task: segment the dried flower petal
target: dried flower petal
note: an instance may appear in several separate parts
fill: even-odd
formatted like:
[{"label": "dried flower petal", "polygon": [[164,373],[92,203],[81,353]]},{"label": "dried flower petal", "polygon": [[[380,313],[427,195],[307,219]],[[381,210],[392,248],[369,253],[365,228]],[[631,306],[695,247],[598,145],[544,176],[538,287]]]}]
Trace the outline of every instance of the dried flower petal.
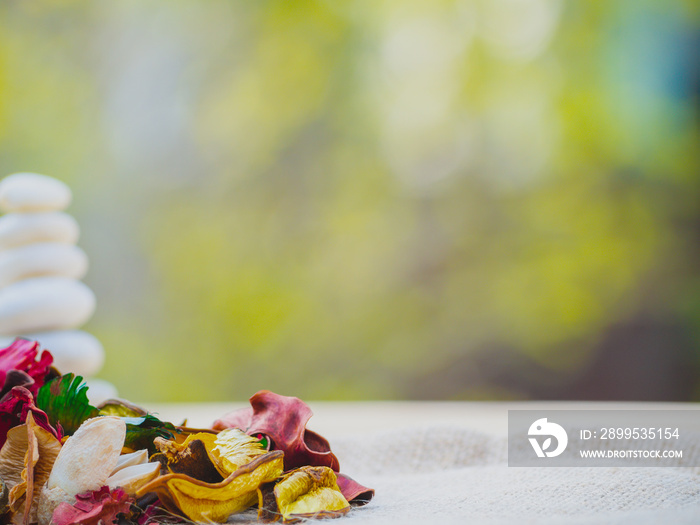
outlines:
[{"label": "dried flower petal", "polygon": [[72,503],[76,495],[97,490],[106,485],[106,481],[117,465],[126,432],[126,425],[122,419],[114,416],[101,416],[85,421],[73,436],[69,437],[63,446],[55,462],[49,478],[41,491],[38,510],[39,524],[49,523],[55,508],[62,502]]},{"label": "dried flower petal", "polygon": [[67,435],[73,435],[84,421],[97,416],[99,411],[89,403],[87,396],[88,387],[84,382],[82,376],[69,373],[50,381],[40,388],[36,397],[36,405],[47,414],[52,425],[56,427],[61,426]]},{"label": "dried flower petal", "polygon": [[337,473],[337,483],[343,495],[349,502],[355,506],[361,506],[365,505],[371,501],[375,493],[374,489],[363,486],[348,476],[342,473]]},{"label": "dried flower petal", "polygon": [[225,478],[211,460],[209,450],[213,449],[216,435],[205,433],[190,434],[183,443],[178,443],[173,440],[166,440],[162,438],[156,438],[153,443],[160,452],[154,459],[161,461],[169,472],[184,474],[195,479],[209,483],[218,483]]},{"label": "dried flower petal", "polygon": [[106,481],[106,485],[112,489],[119,488],[123,490],[129,495],[134,495],[140,488],[156,478],[160,473],[160,463],[155,462],[126,466],[112,473]]},{"label": "dried flower petal", "polygon": [[276,479],[283,472],[283,452],[273,451],[258,457],[236,471],[219,483],[207,483],[183,474],[169,474],[161,476],[138,491],[136,495],[141,496],[149,492],[155,492],[167,509],[173,512],[181,512],[193,521],[215,522],[224,523],[231,514],[245,510],[257,501],[257,488],[262,484]]},{"label": "dried flower petal", "polygon": [[312,467],[308,466],[297,469],[286,474],[272,488],[273,499],[269,494],[270,485],[266,486],[267,492],[263,490],[259,491],[259,518],[268,521],[274,521],[281,515],[283,522],[288,523],[307,518],[330,518],[339,517],[350,511],[350,505],[341,493],[336,481],[336,474],[329,467]]},{"label": "dried flower petal", "polygon": [[238,429],[228,429],[221,432],[215,437],[214,446],[211,450],[210,454],[215,465],[227,476],[234,472],[239,468],[248,463],[258,456],[264,455],[267,451],[264,449],[259,440],[249,436]]},{"label": "dried flower petal", "polygon": [[237,411],[227,415],[214,423],[213,428],[219,430],[235,427],[241,429],[250,435],[263,434],[271,439],[271,449],[285,451],[285,471],[307,465],[326,466],[339,471],[339,464],[326,439],[307,429],[306,425],[313,414],[310,408],[302,401],[295,397],[282,396],[269,391],[260,391],[249,399],[253,410]]},{"label": "dried flower petal", "polygon": [[13,369],[7,372],[4,383],[0,392],[0,399],[6,395],[10,390],[16,386],[21,386],[30,391],[35,384],[34,379],[25,372]]},{"label": "dried flower petal", "polygon": [[45,377],[53,361],[52,355],[47,351],[43,351],[38,361],[36,361],[39,347],[38,342],[21,339],[17,339],[8,347],[0,350],[0,385],[4,385],[7,374],[10,370],[18,370],[24,372],[34,380],[33,384],[29,389],[31,393],[35,395],[38,389],[43,385]]},{"label": "dried flower petal", "polygon": [[[254,410],[250,407],[246,407],[244,408],[238,409],[228,413],[213,423],[212,428],[215,430],[223,430],[229,428],[236,428],[247,431],[251,425],[251,421],[254,415]],[[257,395],[261,392],[259,392],[254,395]]]},{"label": "dried flower petal", "polygon": [[0,522],[5,522],[6,520],[4,518],[5,514],[9,512],[9,491],[7,486],[5,482],[0,478]]},{"label": "dried flower petal", "polygon": [[120,489],[111,490],[105,486],[96,491],[90,491],[76,496],[74,505],[64,502],[59,504],[54,511],[51,521],[52,525],[100,525],[113,523],[119,513],[127,514],[130,510],[130,502],[126,493]]},{"label": "dried flower petal", "polygon": [[122,417],[140,417],[145,416],[149,413],[144,409],[133,404],[128,401],[121,399],[108,399],[97,406],[100,412],[100,415],[110,415]]},{"label": "dried flower petal", "polygon": [[29,411],[33,414],[34,419],[37,424],[60,440],[63,434],[60,428],[56,429],[50,424],[47,414],[36,406],[34,401],[34,397],[31,392],[27,388],[20,386],[15,386],[0,400],[0,447],[4,444],[6,439],[7,433],[11,428],[19,425],[25,422]]},{"label": "dried flower petal", "polygon": [[140,417],[124,417],[120,418],[126,423],[126,435],[124,445],[127,449],[134,450],[145,448],[152,454],[157,451],[153,441],[158,437],[172,440],[177,430],[171,423],[162,421],[153,415],[148,414]]},{"label": "dried flower petal", "polygon": [[76,495],[102,487],[117,465],[122,447],[126,430],[124,422],[119,418],[111,416],[101,416],[85,421],[74,435],[66,441],[55,463],[47,484],[48,488],[61,487],[70,495]]},{"label": "dried flower petal", "polygon": [[120,455],[116,466],[112,472],[112,475],[124,468],[135,465],[143,464],[148,462],[148,452],[145,448],[134,452]]},{"label": "dried flower petal", "polygon": [[[12,511],[16,512],[24,505],[23,518],[24,523],[36,521],[36,514],[41,486],[45,483],[49,476],[55,460],[61,448],[60,442],[51,434],[36,424],[30,412],[26,423],[10,430],[7,441],[0,451],[0,477],[7,481],[9,490],[9,504]],[[25,504],[29,494],[29,505]]]},{"label": "dried flower petal", "polygon": [[0,450],[0,477],[7,484],[9,489],[22,482],[21,473],[24,467],[24,461],[26,453],[28,449],[28,437],[26,425],[20,425],[13,428],[8,432],[7,439],[5,443]]},{"label": "dried flower petal", "polygon": [[175,426],[176,432],[173,438],[177,443],[181,443],[185,441],[187,437],[193,434],[204,433],[213,435],[215,436],[219,432],[208,428],[203,429],[199,428],[194,428],[181,425]]},{"label": "dried flower petal", "polygon": [[[237,410],[228,414],[213,423],[213,428],[217,430],[229,428],[240,428],[250,435],[270,438],[270,449],[277,449],[285,451],[285,471],[306,465],[313,466],[326,466],[338,472],[340,463],[331,451],[328,441],[318,434],[305,428],[312,415],[310,408],[298,398],[282,396],[268,391],[259,391],[250,400],[252,407]],[[374,490],[363,486],[339,473],[338,483],[345,498],[357,505],[365,504],[373,498]]]}]

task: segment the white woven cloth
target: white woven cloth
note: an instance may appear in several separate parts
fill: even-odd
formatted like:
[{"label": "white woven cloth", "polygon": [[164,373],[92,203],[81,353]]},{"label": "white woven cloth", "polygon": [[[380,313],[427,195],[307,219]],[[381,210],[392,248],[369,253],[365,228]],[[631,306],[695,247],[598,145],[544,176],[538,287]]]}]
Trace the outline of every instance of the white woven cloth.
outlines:
[{"label": "white woven cloth", "polygon": [[[355,509],[336,523],[356,524],[412,523],[509,524],[687,524],[700,524],[700,469],[668,467],[644,468],[515,468],[507,466],[507,439],[462,428],[436,427],[363,435],[336,437],[330,442],[340,461],[342,471],[376,490],[375,498],[369,505]],[[700,442],[685,454],[685,465],[695,461],[700,453]]]},{"label": "white woven cloth", "polygon": [[[376,491],[374,500],[366,506],[354,509],[343,518],[323,523],[338,525],[421,524],[517,525],[528,524],[546,525],[569,524],[700,525],[700,468],[689,468],[682,465],[700,465],[700,434],[690,435],[683,447],[684,456],[678,467],[637,468],[515,468],[507,466],[507,410],[553,410],[647,409],[660,410],[697,409],[696,405],[663,403],[481,402],[389,402],[339,403],[312,403],[314,414],[309,427],[328,439],[344,473]],[[177,421],[189,415],[192,426],[206,426],[226,412],[246,405],[242,403],[236,406],[225,404],[189,405],[164,405],[157,408],[165,419]],[[247,524],[256,521],[255,510],[231,517],[230,522]],[[700,422],[694,421],[693,431],[700,432]]]}]

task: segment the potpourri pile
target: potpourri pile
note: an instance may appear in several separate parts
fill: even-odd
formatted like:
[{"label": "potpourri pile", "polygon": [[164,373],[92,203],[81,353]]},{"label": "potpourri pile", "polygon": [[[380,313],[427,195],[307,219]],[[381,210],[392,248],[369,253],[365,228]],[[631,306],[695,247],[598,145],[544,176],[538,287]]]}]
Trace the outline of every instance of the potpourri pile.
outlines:
[{"label": "potpourri pile", "polygon": [[85,524],[149,525],[159,523],[224,523],[234,514],[256,508],[259,521],[288,523],[308,518],[338,517],[370,501],[375,492],[340,473],[338,460],[323,437],[305,428],[312,412],[300,399],[261,390],[250,399],[251,408],[235,411],[216,421],[211,429],[195,429],[164,422],[143,409],[122,400],[109,400],[97,407],[90,406],[81,376],[61,375],[51,365],[54,359],[47,350],[38,355],[38,343],[20,339],[0,351],[0,523],[55,525]]}]

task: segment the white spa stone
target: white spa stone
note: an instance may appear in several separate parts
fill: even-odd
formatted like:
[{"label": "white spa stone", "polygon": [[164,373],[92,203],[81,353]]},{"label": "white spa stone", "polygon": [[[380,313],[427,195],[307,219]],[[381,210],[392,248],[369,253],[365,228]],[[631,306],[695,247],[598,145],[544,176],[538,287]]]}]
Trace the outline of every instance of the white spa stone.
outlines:
[{"label": "white spa stone", "polygon": [[92,291],[84,284],[78,281],[61,277],[37,277],[13,283],[0,291],[0,335],[13,335],[29,332],[77,328],[86,322],[93,314],[95,307],[95,297]]},{"label": "white spa stone", "polygon": [[[52,355],[54,359],[53,365],[63,374],[71,372],[86,377],[95,374],[100,370],[104,363],[105,353],[102,345],[97,338],[86,332],[78,330],[59,330],[55,331],[27,333],[19,334],[22,338],[39,342],[42,350],[48,350]],[[0,348],[5,348],[13,342],[16,337],[1,337],[0,342]]]},{"label": "white spa stone", "polygon": [[30,334],[27,338],[39,341],[42,348],[50,351],[54,357],[54,366],[63,374],[70,372],[87,377],[95,374],[103,367],[105,355],[103,347],[99,340],[91,334],[78,330],[63,330]]},{"label": "white spa stone", "polygon": [[72,197],[70,188],[64,183],[51,177],[33,173],[15,173],[4,178],[0,183],[0,210],[7,212],[22,212],[57,211],[66,209],[70,204]]},{"label": "white spa stone", "polygon": [[79,227],[74,217],[62,212],[44,212],[40,213],[11,213],[0,217],[0,250],[7,249],[29,244],[44,242],[54,242],[66,244],[76,244],[79,236]]},{"label": "white spa stone", "polygon": [[20,280],[32,277],[51,275],[70,278],[78,280],[84,277],[88,268],[88,258],[82,249],[73,245],[57,243],[37,243],[0,251],[0,288]]}]

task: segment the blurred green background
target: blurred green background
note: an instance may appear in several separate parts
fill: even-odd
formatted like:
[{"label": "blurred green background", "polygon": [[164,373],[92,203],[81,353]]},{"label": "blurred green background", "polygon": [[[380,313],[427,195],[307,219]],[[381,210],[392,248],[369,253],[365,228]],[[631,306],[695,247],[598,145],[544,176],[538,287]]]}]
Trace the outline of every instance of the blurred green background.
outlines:
[{"label": "blurred green background", "polygon": [[700,4],[696,1],[613,0],[606,2],[536,0],[314,1],[3,1],[0,5],[0,175],[32,170],[66,180],[75,191],[71,211],[82,225],[81,245],[92,259],[87,281],[98,297],[98,312],[86,328],[103,341],[108,357],[101,376],[115,383],[124,398],[155,401],[243,400],[261,388],[310,399],[611,399],[700,400]]}]

